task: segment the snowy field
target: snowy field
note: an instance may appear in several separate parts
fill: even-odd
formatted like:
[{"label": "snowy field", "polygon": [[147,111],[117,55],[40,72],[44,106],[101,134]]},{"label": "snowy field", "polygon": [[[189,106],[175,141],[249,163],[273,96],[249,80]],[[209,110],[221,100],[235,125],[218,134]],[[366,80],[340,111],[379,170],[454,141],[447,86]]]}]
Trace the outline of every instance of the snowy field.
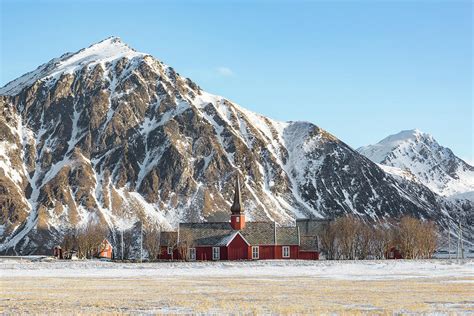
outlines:
[{"label": "snowy field", "polygon": [[413,261],[397,260],[375,261],[276,261],[234,262],[206,262],[118,263],[95,261],[59,261],[31,257],[23,259],[0,258],[0,311],[7,314],[56,313],[123,313],[127,314],[182,313],[218,314],[225,313],[289,314],[340,313],[348,312],[374,314],[398,313],[459,314],[474,315],[474,260],[433,260]]},{"label": "snowy field", "polygon": [[388,280],[412,278],[449,277],[457,278],[461,277],[474,278],[474,260],[391,260],[369,261],[325,261],[275,260],[240,262],[170,262],[148,263],[120,263],[101,261],[66,261],[42,259],[40,257],[33,259],[27,257],[21,260],[0,259],[1,277],[79,277],[88,278],[92,277],[119,278],[151,277],[155,278],[170,277],[292,277],[306,277],[345,280]]}]

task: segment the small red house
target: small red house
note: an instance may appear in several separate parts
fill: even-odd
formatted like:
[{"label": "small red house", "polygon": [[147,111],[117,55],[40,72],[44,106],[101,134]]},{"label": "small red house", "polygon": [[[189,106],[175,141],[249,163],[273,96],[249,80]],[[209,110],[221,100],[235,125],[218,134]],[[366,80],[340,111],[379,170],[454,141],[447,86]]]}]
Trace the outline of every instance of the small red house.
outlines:
[{"label": "small red house", "polygon": [[300,235],[300,225],[285,227],[278,226],[275,222],[246,222],[242,207],[239,178],[237,177],[233,204],[231,208],[231,217],[229,222],[184,223],[180,223],[177,232],[162,232],[160,242],[161,250],[159,258],[169,260],[177,259],[196,260],[251,260],[274,259],[298,259],[317,260],[319,256],[317,237],[310,234]]},{"label": "small red house", "polygon": [[403,259],[403,257],[400,251],[395,247],[391,247],[387,252],[385,256],[386,259]]},{"label": "small red house", "polygon": [[104,239],[99,247],[97,256],[100,258],[108,259],[112,259],[113,253],[113,248],[110,242],[106,239]]},{"label": "small red house", "polygon": [[58,245],[53,248],[53,256],[58,259],[64,259],[62,247]]}]

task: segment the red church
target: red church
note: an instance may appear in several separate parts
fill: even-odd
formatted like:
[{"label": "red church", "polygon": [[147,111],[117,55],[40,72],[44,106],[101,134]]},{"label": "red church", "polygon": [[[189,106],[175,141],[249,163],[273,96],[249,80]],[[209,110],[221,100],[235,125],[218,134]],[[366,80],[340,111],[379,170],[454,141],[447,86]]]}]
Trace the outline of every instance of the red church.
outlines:
[{"label": "red church", "polygon": [[230,222],[180,223],[177,232],[162,232],[160,240],[161,249],[159,259],[172,260],[250,260],[273,259],[300,259],[315,260],[319,259],[319,253],[317,231],[323,221],[304,219],[306,220],[297,220],[295,226],[282,227],[273,222],[246,222],[245,215],[242,209],[242,204],[239,179],[237,176],[233,204],[231,208]]}]

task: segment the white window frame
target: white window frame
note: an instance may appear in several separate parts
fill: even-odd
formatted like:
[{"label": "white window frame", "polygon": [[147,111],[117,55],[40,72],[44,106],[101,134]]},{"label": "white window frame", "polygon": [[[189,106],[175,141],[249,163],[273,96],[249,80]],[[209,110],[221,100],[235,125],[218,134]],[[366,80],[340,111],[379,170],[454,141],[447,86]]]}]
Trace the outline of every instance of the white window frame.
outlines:
[{"label": "white window frame", "polygon": [[189,260],[196,260],[196,248],[190,248],[188,249],[189,253]]},{"label": "white window frame", "polygon": [[282,257],[285,258],[290,258],[290,247],[288,246],[283,246],[282,249]]},{"label": "white window frame", "polygon": [[215,260],[220,260],[220,247],[212,247],[212,259]]},{"label": "white window frame", "polygon": [[252,259],[259,259],[259,246],[252,246]]},{"label": "white window frame", "polygon": [[167,249],[167,253],[168,255],[172,255],[173,253],[173,248],[170,246],[168,246]]}]

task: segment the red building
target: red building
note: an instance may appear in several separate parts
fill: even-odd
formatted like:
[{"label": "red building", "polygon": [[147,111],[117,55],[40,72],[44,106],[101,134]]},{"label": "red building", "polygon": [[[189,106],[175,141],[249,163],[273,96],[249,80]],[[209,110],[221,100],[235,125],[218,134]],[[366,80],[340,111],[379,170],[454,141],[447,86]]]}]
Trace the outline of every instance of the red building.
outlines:
[{"label": "red building", "polygon": [[112,259],[113,255],[113,248],[110,242],[106,239],[104,239],[99,247],[97,255],[100,258],[108,259]]},{"label": "red building", "polygon": [[237,176],[234,200],[231,210],[230,222],[183,223],[179,223],[178,232],[162,232],[160,242],[161,250],[159,258],[170,260],[178,259],[195,260],[251,260],[274,259],[300,259],[315,260],[319,259],[318,237],[312,231],[307,229],[302,235],[299,227],[313,220],[298,221],[296,226],[281,227],[274,222],[246,222],[242,206],[239,178]]},{"label": "red building", "polygon": [[400,251],[395,247],[392,247],[386,252],[385,257],[387,259],[403,259],[403,257]]},{"label": "red building", "polygon": [[64,259],[62,247],[58,245],[53,248],[53,256],[58,259]]}]

